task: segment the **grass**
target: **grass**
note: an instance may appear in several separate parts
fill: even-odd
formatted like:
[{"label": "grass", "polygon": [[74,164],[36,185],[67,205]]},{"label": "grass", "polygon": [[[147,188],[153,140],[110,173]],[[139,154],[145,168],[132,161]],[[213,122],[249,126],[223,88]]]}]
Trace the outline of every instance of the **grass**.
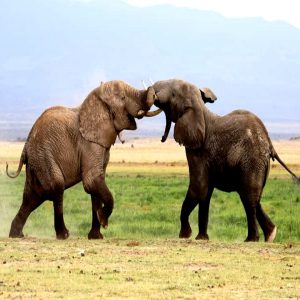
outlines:
[{"label": "grass", "polygon": [[[13,161],[12,170],[17,167],[18,156],[22,148],[22,144],[17,144],[17,148],[10,144],[8,153],[0,147],[0,195],[0,298],[9,299],[55,299],[59,298],[76,299],[227,299],[300,299],[300,186],[294,184],[290,178],[276,166],[271,171],[271,175],[263,192],[262,205],[279,229],[274,244],[258,243],[243,243],[247,233],[246,217],[241,203],[236,193],[214,192],[211,203],[209,229],[210,242],[194,241],[197,234],[197,209],[193,212],[190,219],[194,238],[187,240],[178,239],[180,210],[188,185],[187,169],[181,147],[178,156],[167,154],[174,145],[167,145],[168,151],[164,152],[161,161],[156,146],[151,144],[148,148],[158,155],[147,155],[147,147],[139,140],[134,148],[128,147],[124,149],[124,157],[129,157],[127,151],[134,152],[131,161],[121,161],[121,145],[112,150],[112,157],[108,172],[107,183],[115,199],[115,207],[107,230],[102,230],[105,239],[100,241],[88,241],[87,234],[91,225],[91,205],[89,197],[83,190],[81,183],[66,191],[64,199],[65,221],[71,235],[67,241],[55,241],[52,203],[48,201],[31,214],[24,228],[25,239],[7,239],[11,221],[20,207],[25,176],[23,171],[14,181],[4,175],[5,160]],[[297,174],[299,170],[299,163],[294,154],[286,157],[295,168]],[[293,151],[298,155],[299,150],[296,146]]]},{"label": "grass", "polygon": [[[107,178],[107,183],[111,190],[115,200],[114,212],[109,220],[109,226],[107,230],[102,230],[106,238],[140,239],[169,238],[177,238],[180,226],[179,219],[181,205],[188,187],[188,176],[184,174],[177,174],[169,175],[149,173],[129,173],[111,172]],[[262,205],[278,228],[277,242],[300,242],[300,186],[295,184],[289,179],[270,178],[267,183],[262,198]],[[243,241],[247,233],[246,215],[238,195],[234,193],[226,193],[215,190],[211,200],[210,217],[208,232],[212,240],[227,241]],[[64,199],[65,222],[73,236],[80,237],[86,236],[90,228],[91,222],[91,204],[88,196],[82,188],[82,184],[79,184],[65,192]],[[7,236],[11,222],[21,203],[22,193],[25,178],[23,172],[18,179],[13,180],[0,175],[1,203],[1,211],[3,215],[1,223],[0,236]],[[54,237],[53,222],[53,212],[52,203],[48,201],[31,214],[25,226],[24,233],[30,236],[41,237]],[[197,232],[197,209],[191,214],[191,224],[195,236]]]},{"label": "grass", "polygon": [[299,260],[300,252],[300,247],[289,244],[285,245],[277,244],[241,243],[202,242],[189,240],[169,239],[135,241],[137,240],[110,239],[99,241],[91,241],[72,238],[66,241],[31,239],[12,240],[0,239],[0,298],[5,299],[162,299],[298,299],[300,292],[299,280],[300,268]]}]

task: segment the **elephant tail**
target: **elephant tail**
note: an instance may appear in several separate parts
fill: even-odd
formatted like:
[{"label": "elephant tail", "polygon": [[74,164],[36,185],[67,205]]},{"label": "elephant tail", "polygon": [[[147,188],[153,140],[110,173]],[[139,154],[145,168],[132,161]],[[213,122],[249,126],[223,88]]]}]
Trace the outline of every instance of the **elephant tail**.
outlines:
[{"label": "elephant tail", "polygon": [[26,145],[25,143],[20,159],[18,169],[15,173],[11,174],[9,173],[8,168],[8,164],[6,161],[6,173],[8,177],[12,178],[16,178],[20,173],[22,169],[23,165],[24,163],[25,165],[26,151]]},{"label": "elephant tail", "polygon": [[273,156],[272,154],[272,158],[273,160],[275,159],[291,174],[293,178],[295,183],[298,184],[300,184],[300,177],[297,177],[287,166],[280,158],[276,152],[274,151],[275,152]]}]

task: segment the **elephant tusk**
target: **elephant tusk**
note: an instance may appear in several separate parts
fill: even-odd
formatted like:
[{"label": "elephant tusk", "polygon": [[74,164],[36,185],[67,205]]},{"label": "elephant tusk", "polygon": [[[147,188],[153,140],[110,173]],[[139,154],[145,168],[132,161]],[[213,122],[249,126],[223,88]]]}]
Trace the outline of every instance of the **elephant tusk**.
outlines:
[{"label": "elephant tusk", "polygon": [[153,117],[157,115],[162,112],[162,109],[158,109],[154,111],[147,111],[145,115],[145,116],[149,117]]},{"label": "elephant tusk", "polygon": [[145,83],[143,79],[142,82],[142,83],[145,90],[149,89],[148,88]]},{"label": "elephant tusk", "polygon": [[137,113],[137,117],[141,117],[145,116],[146,112],[143,110],[139,110]]}]

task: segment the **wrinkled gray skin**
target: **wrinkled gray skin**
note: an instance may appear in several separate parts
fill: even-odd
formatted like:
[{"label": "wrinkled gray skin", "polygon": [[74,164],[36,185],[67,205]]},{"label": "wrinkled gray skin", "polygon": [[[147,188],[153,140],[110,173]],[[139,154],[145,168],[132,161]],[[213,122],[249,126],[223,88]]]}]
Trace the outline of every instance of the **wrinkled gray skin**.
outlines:
[{"label": "wrinkled gray skin", "polygon": [[136,124],[134,117],[142,117],[150,108],[154,101],[154,91],[151,87],[146,91],[137,90],[122,81],[113,81],[104,83],[90,93],[79,108],[54,107],[47,109],[37,120],[33,126],[25,144],[20,160],[18,171],[13,175],[9,174],[7,169],[8,176],[15,177],[19,175],[24,163],[26,167],[26,179],[22,204],[11,225],[9,237],[23,237],[23,227],[30,213],[46,200],[53,200],[54,212],[54,224],[57,239],[65,239],[70,235],[65,225],[63,215],[63,196],[64,190],[74,185],[82,180],[85,191],[91,195],[92,209],[92,226],[88,235],[88,239],[99,239],[104,238],[100,232],[100,225],[106,228],[108,224],[108,219],[113,209],[113,198],[105,182],[105,173],[109,158],[110,147],[115,141],[118,134],[124,129],[135,130]]},{"label": "wrinkled gray skin", "polygon": [[[190,183],[181,211],[181,228],[179,238],[189,238],[192,232],[189,222],[189,215],[198,204],[199,208],[198,222],[199,232],[196,239],[208,239],[207,229],[210,200],[214,188],[228,192],[235,191],[239,194],[247,215],[248,229],[247,241],[259,241],[259,236],[257,220],[263,230],[265,241],[273,241],[276,235],[276,227],[261,206],[260,199],[269,171],[270,158],[278,160],[292,175],[299,183],[299,178],[288,169],[278,156],[271,142],[265,127],[259,118],[250,112],[242,110],[237,110],[225,116],[219,116],[209,111],[204,104],[205,93],[193,85],[180,80],[157,81],[153,86],[157,97],[154,104],[165,112],[166,120],[170,120],[175,123],[174,138],[179,144],[185,146],[189,169]],[[163,139],[167,138],[168,129]]]},{"label": "wrinkled gray skin", "polygon": [[[208,88],[199,89],[199,90],[201,94],[202,100],[205,103],[215,103],[213,102],[217,100],[217,98],[213,92]],[[168,106],[166,106],[165,110],[166,122],[165,131],[162,137],[161,141],[164,142],[165,142],[168,136],[171,127],[172,119],[171,121],[171,116],[170,107]],[[174,80],[167,80],[166,79],[165,84],[169,84],[172,85],[173,81]]]}]

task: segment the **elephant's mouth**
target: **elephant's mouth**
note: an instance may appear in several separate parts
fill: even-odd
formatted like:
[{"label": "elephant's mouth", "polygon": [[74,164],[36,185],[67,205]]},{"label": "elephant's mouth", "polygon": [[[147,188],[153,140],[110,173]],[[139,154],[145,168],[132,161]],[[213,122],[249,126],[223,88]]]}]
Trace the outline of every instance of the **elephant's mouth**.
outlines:
[{"label": "elephant's mouth", "polygon": [[130,125],[131,126],[127,129],[131,130],[135,130],[137,127],[135,119],[132,115],[129,114],[127,115]]}]

